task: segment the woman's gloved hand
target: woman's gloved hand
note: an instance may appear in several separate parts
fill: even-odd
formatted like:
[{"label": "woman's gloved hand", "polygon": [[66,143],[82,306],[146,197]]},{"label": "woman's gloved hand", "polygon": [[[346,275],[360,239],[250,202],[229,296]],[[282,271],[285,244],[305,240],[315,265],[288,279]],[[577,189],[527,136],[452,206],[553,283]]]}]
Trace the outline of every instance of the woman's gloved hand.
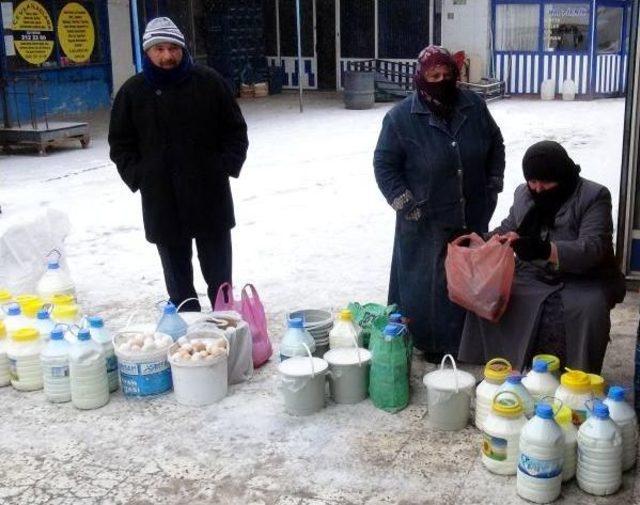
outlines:
[{"label": "woman's gloved hand", "polygon": [[524,261],[543,260],[548,260],[551,254],[551,243],[547,240],[543,240],[538,237],[520,237],[510,243],[512,247],[519,259]]},{"label": "woman's gloved hand", "polygon": [[402,214],[405,219],[409,221],[419,221],[422,216],[422,212],[411,191],[407,190],[394,199],[391,205],[393,209]]}]

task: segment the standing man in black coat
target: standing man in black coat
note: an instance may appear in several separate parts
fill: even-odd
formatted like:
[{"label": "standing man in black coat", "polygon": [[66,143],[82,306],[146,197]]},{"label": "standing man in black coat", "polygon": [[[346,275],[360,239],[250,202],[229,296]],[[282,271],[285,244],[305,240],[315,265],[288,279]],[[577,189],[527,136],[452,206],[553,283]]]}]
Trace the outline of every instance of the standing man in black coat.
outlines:
[{"label": "standing man in black coat", "polygon": [[[117,93],[113,106],[109,131],[110,157],[115,163],[122,179],[133,192],[140,190],[146,239],[157,246],[170,299],[176,305],[197,295],[193,284],[192,243],[195,238],[201,268],[212,304],[221,283],[232,280],[232,264],[231,229],[235,224],[234,212],[229,177],[238,177],[248,149],[247,128],[241,112],[231,92],[220,75],[212,69],[194,64],[186,47],[184,36],[170,19],[163,17],[150,20],[143,36],[143,72],[129,79]],[[199,311],[201,306],[196,302],[187,302],[182,310]]]}]

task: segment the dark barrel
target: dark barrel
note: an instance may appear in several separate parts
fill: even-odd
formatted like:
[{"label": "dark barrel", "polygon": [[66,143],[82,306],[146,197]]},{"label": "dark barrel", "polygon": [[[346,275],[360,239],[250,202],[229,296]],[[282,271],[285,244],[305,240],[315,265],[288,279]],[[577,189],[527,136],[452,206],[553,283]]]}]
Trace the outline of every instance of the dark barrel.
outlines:
[{"label": "dark barrel", "polygon": [[374,106],[375,98],[374,72],[370,71],[345,71],[344,76],[344,100],[346,108],[358,110],[369,109]]}]

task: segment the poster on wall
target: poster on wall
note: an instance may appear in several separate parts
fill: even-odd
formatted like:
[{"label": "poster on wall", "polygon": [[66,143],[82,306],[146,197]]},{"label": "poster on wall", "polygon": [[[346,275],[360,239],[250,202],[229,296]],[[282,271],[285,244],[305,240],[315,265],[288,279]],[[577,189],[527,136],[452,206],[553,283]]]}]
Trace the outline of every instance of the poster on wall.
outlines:
[{"label": "poster on wall", "polygon": [[37,0],[24,0],[14,5],[11,29],[15,51],[12,59],[13,67],[22,67],[55,65],[55,55],[54,51],[55,43],[54,29],[49,6]]},{"label": "poster on wall", "polygon": [[[59,12],[57,24],[57,34],[62,53],[61,60],[61,65],[84,64],[91,62],[94,52],[96,44],[96,33],[93,19],[88,9],[80,3],[71,1],[65,4]],[[92,5],[87,6],[92,10]]]}]

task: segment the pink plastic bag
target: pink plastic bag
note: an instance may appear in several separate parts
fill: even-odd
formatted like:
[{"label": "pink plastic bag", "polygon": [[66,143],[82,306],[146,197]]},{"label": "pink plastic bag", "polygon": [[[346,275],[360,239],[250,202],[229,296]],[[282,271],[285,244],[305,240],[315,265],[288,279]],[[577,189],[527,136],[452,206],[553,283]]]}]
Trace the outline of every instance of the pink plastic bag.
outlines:
[{"label": "pink plastic bag", "polygon": [[272,354],[272,347],[268,336],[266,316],[263,305],[255,288],[252,284],[246,284],[242,290],[240,300],[235,300],[233,292],[233,286],[229,283],[224,283],[219,288],[214,305],[214,311],[234,311],[240,314],[242,318],[249,326],[252,338],[252,357],[254,369],[266,363]]},{"label": "pink plastic bag", "polygon": [[[499,321],[508,306],[515,270],[515,262],[513,250],[507,243],[503,243],[495,236],[485,243],[476,233],[470,235],[460,237],[448,245],[445,267],[449,296],[450,300],[481,317],[493,322]],[[460,244],[466,240],[470,240],[468,247]]]},{"label": "pink plastic bag", "polygon": [[246,284],[241,293],[241,307],[243,319],[249,324],[252,336],[253,347],[252,352],[254,368],[257,368],[266,363],[272,354],[272,347],[268,336],[266,315],[261,301],[255,287],[251,284]]}]

